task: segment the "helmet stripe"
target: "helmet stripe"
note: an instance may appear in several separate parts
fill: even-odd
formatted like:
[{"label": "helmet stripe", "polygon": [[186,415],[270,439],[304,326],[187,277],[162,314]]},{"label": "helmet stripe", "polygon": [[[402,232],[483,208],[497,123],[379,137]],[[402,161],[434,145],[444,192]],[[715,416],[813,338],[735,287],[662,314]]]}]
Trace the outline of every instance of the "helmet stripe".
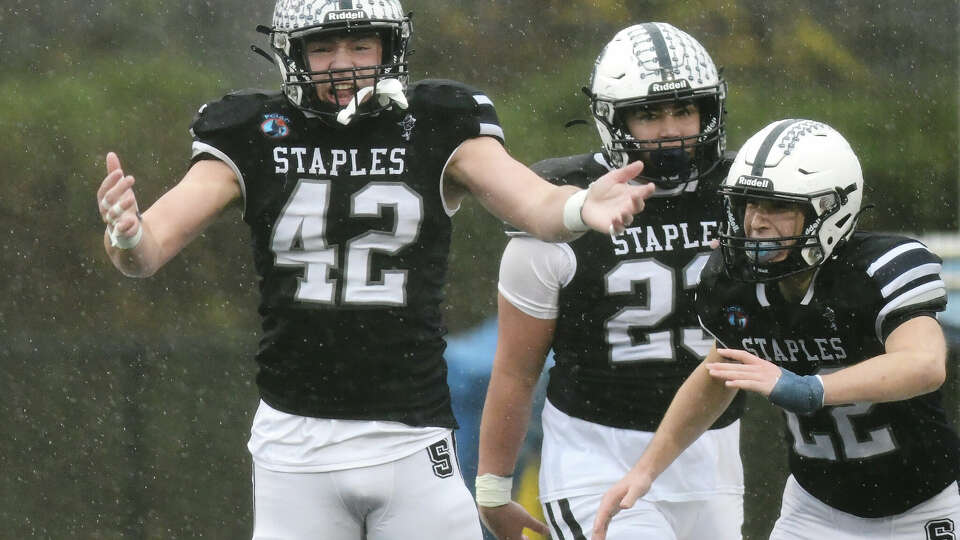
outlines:
[{"label": "helmet stripe", "polygon": [[774,145],[782,133],[793,124],[800,122],[800,120],[790,119],[783,121],[770,132],[762,143],[754,160],[751,175],[762,177],[764,170],[767,158]]},{"label": "helmet stripe", "polygon": [[353,1],[354,0],[340,0],[340,10],[350,10],[354,8]]},{"label": "helmet stripe", "polygon": [[658,62],[661,70],[672,70],[673,67],[668,48],[662,33],[656,23],[645,23],[641,25],[646,31],[654,47]]}]

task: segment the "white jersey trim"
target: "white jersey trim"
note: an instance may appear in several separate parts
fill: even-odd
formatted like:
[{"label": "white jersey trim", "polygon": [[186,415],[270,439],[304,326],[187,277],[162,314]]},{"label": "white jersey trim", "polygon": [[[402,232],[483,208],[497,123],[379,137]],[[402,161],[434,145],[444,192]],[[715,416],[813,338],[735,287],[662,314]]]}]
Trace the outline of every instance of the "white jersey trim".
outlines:
[{"label": "white jersey trim", "polygon": [[480,135],[496,137],[502,141],[505,141],[505,135],[503,130],[501,126],[495,124],[485,123],[479,123],[480,131]]},{"label": "white jersey trim", "polygon": [[255,463],[262,468],[274,471],[310,473],[352,469],[388,463],[411,455],[448,436],[451,432],[450,428],[432,427],[415,427],[397,422],[330,419],[299,416],[276,410],[261,400],[252,425],[248,448]]},{"label": "white jersey trim", "polygon": [[882,298],[887,298],[901,287],[910,282],[921,277],[931,275],[935,275],[940,273],[942,269],[942,264],[936,263],[928,263],[913,268],[903,273],[881,289]]},{"label": "white jersey trim", "polygon": [[478,105],[486,105],[493,106],[492,100],[487,96],[483,94],[473,94],[473,98]]},{"label": "white jersey trim", "polygon": [[558,301],[560,289],[569,284],[576,272],[577,264],[576,258],[571,248],[566,244],[548,243],[528,236],[514,236],[508,243],[502,256],[499,275],[498,290],[512,305],[527,315],[539,319],[557,319],[559,311]]},{"label": "white jersey trim", "polygon": [[919,249],[928,249],[922,243],[916,242],[910,242],[912,243],[903,244],[889,251],[872,263],[867,269],[867,275],[871,277],[881,268],[898,256],[908,251]]},{"label": "white jersey trim", "polygon": [[448,203],[448,201],[444,193],[445,179],[445,173],[446,169],[453,157],[466,141],[464,141],[454,149],[448,157],[440,173],[439,186],[439,194],[443,208],[448,217],[452,217],[460,210],[462,203],[462,199],[455,207],[451,207]]},{"label": "white jersey trim", "polygon": [[214,147],[206,143],[195,141],[192,144],[192,158],[196,158],[198,155],[206,153],[212,155],[232,169],[237,179],[244,202],[243,206],[242,215],[245,215],[247,196],[243,176],[235,163],[225,153]]},{"label": "white jersey trim", "polygon": [[770,307],[770,303],[767,297],[766,292],[766,284],[762,282],[757,283],[755,288],[758,302],[762,307]]},{"label": "white jersey trim", "polygon": [[875,331],[879,341],[883,342],[882,333],[882,328],[888,314],[895,310],[900,308],[922,303],[929,302],[946,295],[945,281],[941,280],[934,281],[922,284],[898,296],[886,304],[879,312],[875,324]]}]

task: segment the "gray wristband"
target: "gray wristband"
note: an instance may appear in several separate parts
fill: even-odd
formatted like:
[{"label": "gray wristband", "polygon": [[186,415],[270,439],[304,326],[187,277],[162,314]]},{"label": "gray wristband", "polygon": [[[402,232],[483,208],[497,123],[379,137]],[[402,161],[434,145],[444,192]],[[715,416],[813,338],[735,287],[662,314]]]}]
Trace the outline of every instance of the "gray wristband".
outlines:
[{"label": "gray wristband", "polygon": [[787,410],[798,414],[809,415],[823,407],[824,391],[822,381],[819,376],[814,375],[800,376],[786,369],[781,367],[781,375],[768,397],[771,402]]}]

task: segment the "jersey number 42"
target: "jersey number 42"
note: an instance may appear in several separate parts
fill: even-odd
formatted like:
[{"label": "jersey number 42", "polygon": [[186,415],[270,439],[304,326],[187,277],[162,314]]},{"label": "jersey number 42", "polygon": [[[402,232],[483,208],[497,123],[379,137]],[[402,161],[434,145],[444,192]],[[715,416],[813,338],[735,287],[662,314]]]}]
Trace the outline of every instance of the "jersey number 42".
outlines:
[{"label": "jersey number 42", "polygon": [[379,217],[384,207],[393,207],[397,216],[394,229],[390,231],[368,231],[347,241],[344,249],[343,284],[330,277],[330,269],[338,266],[338,245],[328,245],[327,224],[331,181],[301,179],[284,208],[274,227],[270,247],[275,254],[277,266],[304,267],[304,275],[299,281],[295,297],[298,301],[333,304],[338,301],[343,304],[403,306],[407,300],[407,270],[399,269],[382,271],[376,280],[371,274],[371,255],[375,252],[393,256],[418,239],[423,218],[423,203],[419,195],[406,184],[370,182],[351,196],[350,217]]}]

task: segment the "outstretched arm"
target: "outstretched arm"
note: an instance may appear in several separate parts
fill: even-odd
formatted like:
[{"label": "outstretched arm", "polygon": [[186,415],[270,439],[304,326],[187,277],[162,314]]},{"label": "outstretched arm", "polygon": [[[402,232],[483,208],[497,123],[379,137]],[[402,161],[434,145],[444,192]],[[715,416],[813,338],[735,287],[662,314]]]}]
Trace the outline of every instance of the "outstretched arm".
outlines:
[{"label": "outstretched arm", "polygon": [[[582,231],[573,231],[564,225],[564,212],[567,201],[580,190],[569,186],[557,187],[542,179],[525,166],[511,157],[499,142],[489,137],[478,137],[467,141],[455,152],[446,169],[445,178],[454,182],[447,191],[448,199],[459,200],[468,192],[472,193],[491,213],[542,240],[550,242],[565,241],[575,238]],[[642,169],[642,163],[636,162],[623,168],[612,171],[597,180],[587,193],[579,214],[586,226],[606,234],[613,230],[620,232],[633,221],[633,215],[643,210],[645,201],[654,191],[654,185],[631,185],[626,182],[638,175]],[[576,199],[570,205],[580,208]]]},{"label": "outstretched arm", "polygon": [[777,405],[797,413],[810,413],[823,406],[859,402],[884,402],[904,400],[936,390],[943,384],[946,376],[946,346],[941,327],[936,320],[928,316],[917,316],[902,323],[886,338],[885,353],[817,378],[812,376],[799,377],[791,372],[745,351],[739,350],[719,350],[722,356],[734,361],[708,365],[710,374],[730,387],[756,392],[768,398]]},{"label": "outstretched arm", "polygon": [[206,228],[229,203],[242,195],[235,173],[225,163],[214,160],[204,160],[196,162],[177,185],[162,196],[141,217],[138,213],[138,204],[133,188],[135,181],[133,176],[124,175],[117,154],[109,152],[106,159],[107,173],[96,194],[102,218],[107,225],[104,237],[105,250],[116,268],[129,277],[147,277],[152,275]]},{"label": "outstretched arm", "polygon": [[[555,319],[537,319],[524,313],[498,294],[498,342],[480,428],[478,476],[489,474],[504,478],[512,476],[528,426],[531,413],[533,396],[555,329]],[[509,500],[509,492],[504,494],[507,501],[485,501],[478,490],[479,511],[481,519],[488,529],[500,540],[520,540],[525,527],[542,534],[549,534],[546,525],[533,517],[519,504]],[[508,490],[509,482],[503,481]]]},{"label": "outstretched arm", "polygon": [[647,493],[655,479],[691,444],[710,427],[729,405],[736,394],[736,390],[727,388],[719,381],[711,378],[704,364],[722,361],[714,345],[703,364],[695,369],[678,391],[659,426],[650,444],[630,471],[604,495],[593,526],[592,540],[604,540],[611,520],[620,510],[632,507],[638,499]]}]

